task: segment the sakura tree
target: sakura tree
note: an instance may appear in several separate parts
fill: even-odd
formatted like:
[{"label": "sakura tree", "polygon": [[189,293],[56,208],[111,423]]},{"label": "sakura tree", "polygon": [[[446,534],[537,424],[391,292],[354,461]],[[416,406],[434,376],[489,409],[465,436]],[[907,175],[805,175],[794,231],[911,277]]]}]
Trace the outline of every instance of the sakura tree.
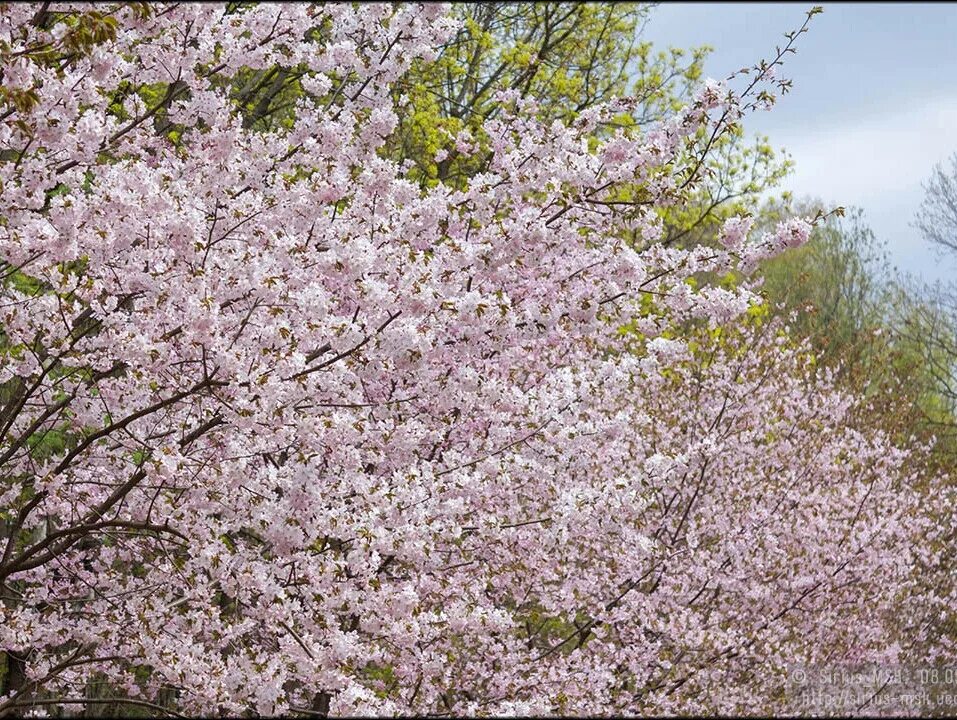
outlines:
[{"label": "sakura tree", "polygon": [[[726,288],[707,279],[751,269],[759,259],[806,241],[809,223],[791,220],[763,238],[749,238],[746,218],[727,223],[718,247],[663,247],[659,214],[699,183],[703,153],[750,108],[770,102],[770,66],[761,66],[743,91],[705,82],[694,103],[648,133],[612,130],[631,99],[589,109],[569,125],[537,122],[533,100],[505,94],[508,111],[485,123],[487,148],[470,136],[451,137],[447,153],[487,153],[485,167],[462,187],[422,188],[382,152],[396,123],[397,83],[413,62],[426,62],[455,28],[440,5],[0,5],[3,99],[0,127],[2,315],[0,646],[7,654],[0,712],[83,708],[91,681],[107,681],[122,702],[159,713],[370,714],[648,713],[787,709],[780,671],[794,659],[893,659],[897,651],[885,619],[911,569],[914,500],[905,452],[881,432],[855,423],[854,405],[778,327],[744,322],[759,299],[746,283]],[[289,105],[267,123],[243,102],[245,87],[277,82]]]}]

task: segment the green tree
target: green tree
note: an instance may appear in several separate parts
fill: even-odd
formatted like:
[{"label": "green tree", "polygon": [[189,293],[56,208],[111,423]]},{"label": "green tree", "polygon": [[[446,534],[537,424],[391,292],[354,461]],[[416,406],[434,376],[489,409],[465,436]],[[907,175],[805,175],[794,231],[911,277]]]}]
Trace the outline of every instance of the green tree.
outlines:
[{"label": "green tree", "polygon": [[[953,379],[953,359],[957,354],[954,324],[945,311],[947,295],[939,291],[934,295],[905,281],[892,270],[882,244],[867,225],[861,210],[853,209],[844,217],[834,216],[816,227],[808,244],[764,263],[760,270],[769,314],[787,317],[793,333],[810,340],[818,362],[836,372],[850,388],[869,397],[888,423],[892,420],[900,437],[919,436],[927,441],[934,437],[939,452],[950,453],[956,438],[954,414],[957,389]],[[818,203],[803,202],[794,207],[774,203],[765,207],[759,226],[792,214],[809,214]]]},{"label": "green tree", "polygon": [[[839,359],[846,359],[849,351],[859,345],[883,324],[880,311],[888,273],[887,258],[870,228],[864,223],[862,211],[854,209],[844,218],[834,217],[816,227],[806,245],[764,263],[761,269],[764,291],[769,303],[787,313],[795,313],[790,325],[796,333],[811,339],[821,360],[832,365]],[[811,203],[804,203],[795,210],[773,205],[766,208],[765,221],[776,220],[788,214],[811,214]]]},{"label": "green tree", "polygon": [[[456,138],[462,136],[482,146],[482,123],[500,110],[499,91],[508,88],[524,98],[534,98],[541,117],[568,122],[592,106],[629,93],[640,100],[633,111],[621,114],[596,132],[609,133],[618,130],[641,133],[687,102],[701,80],[709,47],[660,50],[642,35],[654,5],[640,3],[543,2],[539,3],[457,3],[452,12],[461,23],[458,34],[442,48],[435,62],[418,62],[405,80],[397,86],[404,97],[400,124],[390,149],[397,158],[412,160],[423,185],[456,183],[483,169],[487,156],[481,152],[464,155],[456,151]],[[782,179],[791,164],[776,155],[765,137],[749,138],[740,126],[717,141],[700,171],[709,180],[685,206],[665,212],[666,242],[692,245],[713,238],[719,223],[753,203]],[[703,145],[708,138],[696,138]]]}]

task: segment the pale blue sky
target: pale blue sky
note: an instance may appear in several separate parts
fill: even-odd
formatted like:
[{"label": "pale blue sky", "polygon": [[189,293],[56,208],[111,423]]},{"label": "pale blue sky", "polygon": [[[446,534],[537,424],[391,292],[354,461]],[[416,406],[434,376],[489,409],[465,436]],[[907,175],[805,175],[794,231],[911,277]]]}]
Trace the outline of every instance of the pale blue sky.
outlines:
[{"label": "pale blue sky", "polygon": [[[798,42],[798,54],[788,56],[782,74],[793,79],[793,89],[769,112],[751,115],[744,125],[752,131],[767,134],[773,146],[788,149],[797,167],[783,185],[799,196],[816,196],[826,203],[863,207],[867,222],[886,245],[894,265],[925,280],[957,278],[957,258],[941,258],[910,225],[923,195],[922,186],[935,164],[957,151],[957,4],[903,3],[820,3],[824,8]],[[688,47],[706,44],[715,48],[706,65],[707,74],[721,80],[734,70],[772,56],[775,45],[787,43],[782,34],[800,26],[813,3],[664,3],[653,9],[643,37],[658,45]]]}]

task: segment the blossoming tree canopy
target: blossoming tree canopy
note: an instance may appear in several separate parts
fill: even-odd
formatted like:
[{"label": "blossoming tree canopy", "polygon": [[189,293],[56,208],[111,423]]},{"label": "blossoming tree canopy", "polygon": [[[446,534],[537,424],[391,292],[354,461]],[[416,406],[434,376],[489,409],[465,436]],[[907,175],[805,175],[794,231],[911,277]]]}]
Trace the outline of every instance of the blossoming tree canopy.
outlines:
[{"label": "blossoming tree canopy", "polygon": [[[0,351],[1,645],[6,657],[0,712],[83,701],[86,682],[106,678],[123,703],[195,713],[635,713],[776,707],[772,675],[755,680],[753,670],[826,654],[884,658],[881,586],[907,569],[907,554],[882,552],[904,535],[903,455],[881,433],[853,427],[850,401],[807,365],[805,352],[759,326],[725,335],[710,330],[742,322],[756,296],[745,283],[729,288],[707,281],[806,240],[809,224],[792,220],[767,237],[752,239],[746,221],[729,221],[717,247],[662,247],[658,211],[694,187],[708,139],[729,131],[745,109],[768,99],[763,67],[743,93],[708,82],[688,107],[648,132],[614,131],[608,121],[629,108],[629,98],[590,108],[570,124],[537,122],[533,101],[508,92],[499,98],[511,109],[484,124],[485,140],[460,137],[447,152],[484,152],[486,163],[463,187],[423,187],[383,153],[396,124],[397,83],[413,62],[427,62],[455,29],[441,5],[171,4],[76,5],[0,5],[3,92],[0,110]],[[284,103],[267,119],[245,100],[272,82]],[[865,612],[846,602],[861,587],[879,598]]]}]

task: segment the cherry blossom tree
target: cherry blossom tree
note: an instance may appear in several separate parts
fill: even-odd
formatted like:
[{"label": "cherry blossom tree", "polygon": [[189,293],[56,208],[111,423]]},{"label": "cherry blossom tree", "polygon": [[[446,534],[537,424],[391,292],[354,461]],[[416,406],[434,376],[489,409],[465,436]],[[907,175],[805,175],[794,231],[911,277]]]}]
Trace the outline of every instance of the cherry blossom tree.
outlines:
[{"label": "cherry blossom tree", "polygon": [[[719,247],[674,248],[660,245],[661,215],[700,183],[704,153],[750,109],[773,101],[773,64],[759,66],[737,91],[709,80],[690,105],[649,131],[593,134],[630,105],[627,98],[589,109],[569,125],[536,121],[533,100],[502,94],[503,112],[483,126],[490,143],[487,165],[462,187],[422,187],[382,152],[397,122],[392,87],[415,59],[428,60],[455,29],[442,5],[45,5],[0,5],[4,111],[0,115],[2,330],[0,477],[3,682],[0,713],[93,705],[89,683],[106,680],[120,702],[161,714],[645,713],[787,709],[781,669],[795,659],[889,660],[899,653],[886,620],[913,565],[912,537],[921,530],[906,452],[879,430],[855,422],[854,403],[780,327],[745,322],[759,298],[745,283],[729,288],[711,280],[806,241],[810,223],[794,219],[755,239],[745,218],[726,222]],[[240,100],[248,83],[270,84],[278,74],[294,91],[267,123]],[[460,136],[449,151],[475,152],[471,138]]]}]

